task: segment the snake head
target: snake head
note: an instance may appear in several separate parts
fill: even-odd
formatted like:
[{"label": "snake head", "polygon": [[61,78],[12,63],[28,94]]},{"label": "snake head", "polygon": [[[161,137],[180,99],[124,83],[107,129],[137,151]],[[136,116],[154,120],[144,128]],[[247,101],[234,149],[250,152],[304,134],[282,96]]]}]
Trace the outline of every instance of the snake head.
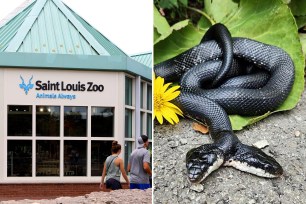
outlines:
[{"label": "snake head", "polygon": [[272,157],[263,152],[262,150],[255,147],[242,144],[238,145],[237,150],[234,156],[227,161],[226,161],[224,165],[227,166],[231,166],[242,171],[257,175],[258,176],[262,177],[271,178],[279,177],[283,174],[283,170],[280,164]]},{"label": "snake head", "polygon": [[195,183],[200,183],[212,172],[217,169],[222,165],[224,160],[222,151],[213,145],[211,144],[207,144],[196,148],[189,150],[186,156],[186,160],[187,174],[190,182]]}]

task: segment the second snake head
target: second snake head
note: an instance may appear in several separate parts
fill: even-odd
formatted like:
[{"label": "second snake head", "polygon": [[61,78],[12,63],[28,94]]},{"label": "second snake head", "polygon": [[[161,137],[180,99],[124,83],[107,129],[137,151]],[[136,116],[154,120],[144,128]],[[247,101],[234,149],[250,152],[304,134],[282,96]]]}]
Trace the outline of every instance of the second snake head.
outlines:
[{"label": "second snake head", "polygon": [[212,172],[217,169],[222,165],[224,160],[222,151],[213,145],[211,144],[206,144],[199,147],[189,150],[186,156],[186,162],[187,174],[190,182],[195,183],[200,183]]}]

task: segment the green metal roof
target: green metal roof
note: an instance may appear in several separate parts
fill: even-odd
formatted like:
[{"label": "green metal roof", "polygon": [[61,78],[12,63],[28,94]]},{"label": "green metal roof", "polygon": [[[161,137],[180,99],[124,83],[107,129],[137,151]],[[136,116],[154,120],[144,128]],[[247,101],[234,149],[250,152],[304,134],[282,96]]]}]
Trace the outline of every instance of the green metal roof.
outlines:
[{"label": "green metal roof", "polygon": [[152,68],[152,53],[150,52],[145,52],[147,53],[143,53],[131,55],[131,58],[143,64],[148,67]]},{"label": "green metal roof", "polygon": [[[147,66],[132,59],[83,19],[59,0],[34,0],[8,20],[0,25],[0,67],[11,68],[48,69],[62,69],[85,70],[116,71],[121,71],[141,76],[149,80],[153,79],[151,65]],[[140,57],[135,55],[136,58]]]},{"label": "green metal roof", "polygon": [[0,52],[4,52],[7,47],[16,34],[18,30],[32,9],[32,8],[34,4],[32,3],[9,21],[4,24],[0,29]]},{"label": "green metal roof", "polygon": [[125,56],[127,55],[84,20],[59,0],[33,0],[33,2],[0,28],[0,52],[15,52],[38,53],[65,54],[96,55],[115,56]]}]

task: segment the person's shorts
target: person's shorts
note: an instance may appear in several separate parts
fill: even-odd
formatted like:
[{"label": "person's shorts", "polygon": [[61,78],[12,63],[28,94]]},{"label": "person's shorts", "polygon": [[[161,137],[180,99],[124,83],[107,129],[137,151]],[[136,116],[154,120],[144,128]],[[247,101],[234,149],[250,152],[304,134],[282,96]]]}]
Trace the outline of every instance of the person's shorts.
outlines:
[{"label": "person's shorts", "polygon": [[106,188],[114,190],[122,189],[121,183],[117,180],[112,178],[111,178],[107,180],[106,183]]},{"label": "person's shorts", "polygon": [[152,187],[151,186],[150,184],[140,184],[130,183],[130,189],[140,189],[144,190]]}]

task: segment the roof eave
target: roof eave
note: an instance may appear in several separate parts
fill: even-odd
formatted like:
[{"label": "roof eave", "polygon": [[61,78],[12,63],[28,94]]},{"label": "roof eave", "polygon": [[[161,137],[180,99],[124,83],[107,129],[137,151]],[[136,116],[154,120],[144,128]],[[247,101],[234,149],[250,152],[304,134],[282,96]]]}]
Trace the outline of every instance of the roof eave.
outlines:
[{"label": "roof eave", "polygon": [[28,53],[0,52],[0,68],[19,68],[42,69],[60,69],[83,70],[112,71],[120,71],[134,74],[142,77],[148,80],[152,79],[151,69],[144,65],[133,60],[128,57],[120,56],[112,56],[90,55],[80,55],[58,54],[46,54]]}]

